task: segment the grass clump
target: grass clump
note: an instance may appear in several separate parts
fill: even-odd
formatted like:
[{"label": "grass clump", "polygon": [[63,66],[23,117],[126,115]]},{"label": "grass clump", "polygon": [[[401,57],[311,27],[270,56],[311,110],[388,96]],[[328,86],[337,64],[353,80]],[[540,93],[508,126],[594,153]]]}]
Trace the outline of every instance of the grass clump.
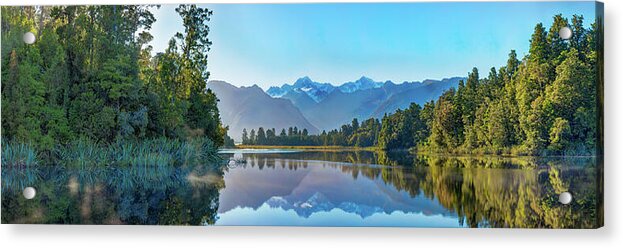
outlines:
[{"label": "grass clump", "polygon": [[215,161],[218,159],[217,148],[211,140],[200,138],[186,141],[184,140],[175,140],[163,138],[155,139],[138,142],[118,142],[111,147],[113,159],[118,166],[164,166],[169,165],[180,166],[209,161]]},{"label": "grass clump", "polygon": [[8,168],[28,168],[33,167],[40,164],[37,151],[34,148],[27,144],[22,144],[11,142],[2,141],[2,146],[1,163],[3,167]]},{"label": "grass clump", "polygon": [[206,162],[211,162],[218,161],[219,157],[217,153],[218,149],[211,140],[204,138],[198,138],[190,140],[182,140],[174,139],[159,138],[139,141],[118,141],[111,144],[103,144],[95,142],[89,140],[81,139],[65,146],[58,146],[55,152],[55,160],[58,165],[71,168],[99,167],[106,166],[130,167],[135,166],[145,167],[152,166],[182,166]]},{"label": "grass clump", "polygon": [[97,142],[86,139],[79,139],[65,146],[60,145],[56,147],[54,151],[55,155],[54,164],[70,168],[76,168],[97,167],[110,165],[111,161],[108,159],[109,155],[109,150],[105,148]]}]

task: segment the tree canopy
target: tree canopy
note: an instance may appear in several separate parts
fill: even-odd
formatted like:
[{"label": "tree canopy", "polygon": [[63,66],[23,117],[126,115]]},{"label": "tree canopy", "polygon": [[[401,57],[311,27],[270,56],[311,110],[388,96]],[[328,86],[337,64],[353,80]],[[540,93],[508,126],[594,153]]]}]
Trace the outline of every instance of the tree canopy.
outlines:
[{"label": "tree canopy", "polygon": [[[42,149],[50,149],[56,144],[65,144],[80,138],[86,138],[99,142],[110,142],[129,139],[134,140],[158,137],[181,139],[197,137],[207,137],[219,145],[223,145],[226,129],[222,126],[217,106],[217,97],[205,87],[209,74],[207,67],[207,54],[212,43],[208,38],[211,11],[194,5],[180,5],[176,10],[181,18],[185,33],[177,33],[170,41],[166,51],[154,55],[149,43],[153,38],[149,31],[156,20],[151,10],[160,6],[142,5],[96,5],[90,6],[48,6],[2,7],[2,126],[2,137],[22,143],[31,143]],[[24,44],[21,37],[26,31],[36,34],[38,40],[33,44]]]}]

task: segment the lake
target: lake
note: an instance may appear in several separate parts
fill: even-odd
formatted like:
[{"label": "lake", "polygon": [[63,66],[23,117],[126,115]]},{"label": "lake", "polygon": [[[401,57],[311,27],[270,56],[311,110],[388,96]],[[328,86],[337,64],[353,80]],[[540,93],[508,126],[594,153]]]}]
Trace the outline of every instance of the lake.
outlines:
[{"label": "lake", "polygon": [[[225,162],[218,165],[202,165],[175,167],[98,168],[83,170],[44,167],[36,169],[2,169],[2,223],[126,224],[175,225],[284,225],[307,226],[393,226],[416,227],[500,227],[523,228],[594,228],[599,226],[598,214],[603,208],[597,186],[598,165],[595,157],[556,157],[550,158],[485,156],[481,157],[418,156],[402,152],[391,153],[367,151],[327,150],[232,149],[220,151]],[[37,189],[37,198],[30,200],[21,197],[21,189],[31,185]],[[558,202],[558,194],[566,191],[573,193],[573,202],[567,206]]]}]

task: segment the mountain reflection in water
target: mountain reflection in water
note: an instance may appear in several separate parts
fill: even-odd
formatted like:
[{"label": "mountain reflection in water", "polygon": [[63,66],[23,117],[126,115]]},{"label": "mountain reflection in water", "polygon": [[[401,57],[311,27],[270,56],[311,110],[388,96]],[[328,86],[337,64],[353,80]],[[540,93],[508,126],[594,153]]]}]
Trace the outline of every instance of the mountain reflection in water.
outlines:
[{"label": "mountain reflection in water", "polygon": [[[235,166],[215,165],[200,165],[180,167],[110,168],[79,170],[57,168],[19,169],[2,169],[2,223],[131,224],[194,225],[266,225],[464,227],[581,228],[595,228],[601,224],[598,213],[602,207],[598,200],[596,159],[592,157],[554,158],[454,157],[412,156],[405,153],[384,153],[365,151],[316,151],[278,152],[225,150],[222,154],[225,160],[233,159],[238,162]],[[557,195],[565,190],[573,193],[574,201],[569,205],[558,204]],[[20,190],[27,186],[37,187],[37,198],[25,201]]]}]

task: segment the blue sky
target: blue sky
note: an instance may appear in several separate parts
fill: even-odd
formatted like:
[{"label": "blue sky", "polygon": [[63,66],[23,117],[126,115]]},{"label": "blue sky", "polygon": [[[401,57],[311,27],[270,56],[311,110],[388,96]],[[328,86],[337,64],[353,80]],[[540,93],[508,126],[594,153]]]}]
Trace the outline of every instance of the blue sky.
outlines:
[{"label": "blue sky", "polygon": [[[462,3],[454,2],[327,4],[214,4],[200,5],[213,10],[209,37],[213,43],[209,56],[210,79],[224,80],[238,86],[258,85],[265,89],[270,86],[293,82],[304,75],[316,81],[338,84],[355,80],[364,75],[379,81],[391,80],[395,82],[416,81],[466,75],[475,66],[485,74],[493,66],[498,67],[504,64],[511,49],[515,49],[521,57],[527,52],[530,36],[536,23],[551,24],[553,15],[560,13],[570,19],[573,14],[584,15],[586,27],[594,21],[594,2],[577,2],[482,2]],[[164,5],[154,12],[157,20],[151,31],[155,38],[151,43],[156,52],[163,51],[174,33],[183,30],[180,18],[174,10],[176,5]]]}]

